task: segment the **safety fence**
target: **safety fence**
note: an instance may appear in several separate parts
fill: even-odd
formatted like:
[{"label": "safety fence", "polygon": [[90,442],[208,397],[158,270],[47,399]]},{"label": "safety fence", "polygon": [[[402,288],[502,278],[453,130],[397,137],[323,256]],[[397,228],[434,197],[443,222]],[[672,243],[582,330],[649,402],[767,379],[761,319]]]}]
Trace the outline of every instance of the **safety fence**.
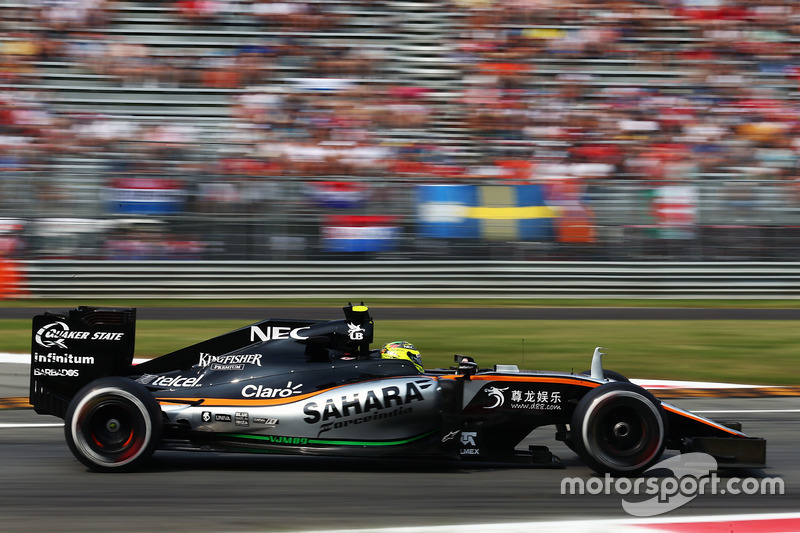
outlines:
[{"label": "safety fence", "polygon": [[0,257],[34,261],[88,260],[145,261],[460,261],[783,262],[800,262],[800,188],[793,182],[748,180],[735,182],[712,178],[667,183],[631,180],[597,180],[555,179],[533,183],[443,183],[432,180],[360,180],[262,179],[237,182],[218,176],[205,176],[201,181],[136,177],[109,181],[95,175],[74,190],[73,202],[36,200],[36,194],[49,180],[20,176],[15,180],[5,176],[0,201]]},{"label": "safety fence", "polygon": [[627,298],[679,299],[684,298],[722,299],[794,299],[800,297],[800,263],[726,262],[705,263],[697,262],[580,262],[456,261],[217,262],[212,261],[22,261],[15,264],[14,285],[0,290],[7,297],[28,298],[219,299],[300,298],[338,298],[354,300],[382,298],[459,299]]}]

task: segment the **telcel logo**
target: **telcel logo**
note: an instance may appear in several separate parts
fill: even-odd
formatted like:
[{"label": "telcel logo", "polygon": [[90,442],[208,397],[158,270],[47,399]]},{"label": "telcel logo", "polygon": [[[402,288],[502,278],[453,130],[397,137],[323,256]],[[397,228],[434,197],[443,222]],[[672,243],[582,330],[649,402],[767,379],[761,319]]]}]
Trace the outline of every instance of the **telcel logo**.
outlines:
[{"label": "telcel logo", "polygon": [[151,385],[170,387],[195,387],[200,386],[200,376],[192,377],[176,376],[172,377],[160,376],[153,381]]}]

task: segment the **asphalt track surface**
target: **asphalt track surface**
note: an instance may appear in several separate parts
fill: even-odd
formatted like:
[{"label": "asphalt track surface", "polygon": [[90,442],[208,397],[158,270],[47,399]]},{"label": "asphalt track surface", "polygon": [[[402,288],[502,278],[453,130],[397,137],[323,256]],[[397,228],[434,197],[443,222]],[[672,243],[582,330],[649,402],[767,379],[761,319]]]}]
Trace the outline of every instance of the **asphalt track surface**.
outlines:
[{"label": "asphalt track surface", "polygon": [[[589,480],[594,476],[569,449],[553,441],[551,429],[540,429],[531,434],[530,443],[549,445],[562,460],[562,468],[518,468],[493,465],[480,466],[422,461],[393,461],[254,455],[157,452],[146,470],[129,474],[98,474],[87,471],[68,451],[59,419],[36,415],[31,409],[0,409],[0,531],[113,531],[294,531],[329,529],[495,523],[586,518],[627,518],[620,493],[563,495],[560,488],[565,476]],[[767,469],[723,471],[722,478],[781,477],[785,488],[785,495],[706,494],[669,513],[668,517],[797,511],[800,506],[800,453],[797,443],[800,420],[800,398],[691,398],[669,402],[716,419],[742,421],[744,432],[768,439]],[[200,318],[328,317],[331,309],[277,309],[203,309],[195,312],[168,310],[169,317]],[[19,364],[0,364],[0,397],[27,396],[28,366]],[[427,316],[454,318],[477,316],[427,308],[406,310],[375,309],[375,318],[423,318]],[[628,310],[546,309],[562,314],[561,318],[618,318]],[[516,308],[471,311],[485,318],[530,317]],[[759,310],[758,317],[749,312],[743,318],[797,319],[771,310]],[[141,309],[139,319],[157,319],[160,311]],[[686,310],[680,310],[676,318],[686,318]],[[637,317],[652,313],[638,309]],[[28,309],[24,319],[38,311]]]},{"label": "asphalt track surface", "polygon": [[[0,410],[0,448],[3,457],[0,478],[0,531],[164,531],[187,532],[236,531],[291,531],[315,529],[358,528],[492,523],[587,518],[626,518],[620,494],[561,495],[561,481],[566,477],[592,478],[593,473],[578,462],[574,454],[560,445],[551,447],[563,459],[563,468],[553,469],[488,466],[482,467],[415,461],[360,460],[253,455],[157,452],[146,471],[128,474],[98,474],[87,471],[68,451],[61,427],[3,427],[7,424],[53,424],[60,420],[36,415],[30,410]],[[800,398],[773,398],[756,400],[702,399],[672,402],[696,410],[764,410],[768,412],[724,414],[724,419],[739,419],[748,433],[768,438],[768,468],[763,470],[739,470],[720,475],[744,477],[780,476],[785,482],[785,495],[701,495],[668,515],[672,518],[713,514],[783,512],[796,511],[800,505],[800,465],[796,441],[800,410]],[[552,433],[538,429],[544,434],[534,442],[551,443]]]}]

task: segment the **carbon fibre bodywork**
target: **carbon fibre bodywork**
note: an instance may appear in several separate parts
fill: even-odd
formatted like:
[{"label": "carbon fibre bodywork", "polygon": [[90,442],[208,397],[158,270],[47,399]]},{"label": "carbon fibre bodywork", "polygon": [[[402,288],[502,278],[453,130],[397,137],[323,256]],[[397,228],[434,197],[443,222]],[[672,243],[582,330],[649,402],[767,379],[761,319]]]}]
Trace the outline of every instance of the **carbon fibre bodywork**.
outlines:
[{"label": "carbon fibre bodywork", "polygon": [[374,325],[366,306],[346,306],[343,320],[264,320],[134,366],[135,310],[81,307],[62,314],[41,314],[33,320],[30,400],[37,412],[66,418],[65,433],[73,453],[90,468],[109,471],[134,468],[154,449],[360,456],[434,457],[467,460],[558,463],[545,447],[516,448],[536,427],[549,426],[595,470],[636,475],[655,462],[665,448],[711,453],[721,466],[764,466],[765,440],[749,437],[733,425],[718,423],[662,402],[621,377],[612,381],[594,371],[591,375],[541,371],[521,371],[509,364],[481,370],[471,358],[456,356],[456,367],[419,372],[410,361],[381,359],[370,349]]}]

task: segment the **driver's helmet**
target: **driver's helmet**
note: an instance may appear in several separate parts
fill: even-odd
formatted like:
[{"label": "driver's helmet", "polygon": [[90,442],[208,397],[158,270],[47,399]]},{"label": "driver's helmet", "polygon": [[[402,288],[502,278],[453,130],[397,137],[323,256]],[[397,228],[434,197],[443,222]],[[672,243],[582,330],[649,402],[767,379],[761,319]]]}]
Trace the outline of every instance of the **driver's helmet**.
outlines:
[{"label": "driver's helmet", "polygon": [[381,359],[405,359],[411,361],[420,372],[425,372],[422,364],[420,351],[416,349],[414,345],[405,341],[396,341],[385,344],[382,348],[380,352]]}]

